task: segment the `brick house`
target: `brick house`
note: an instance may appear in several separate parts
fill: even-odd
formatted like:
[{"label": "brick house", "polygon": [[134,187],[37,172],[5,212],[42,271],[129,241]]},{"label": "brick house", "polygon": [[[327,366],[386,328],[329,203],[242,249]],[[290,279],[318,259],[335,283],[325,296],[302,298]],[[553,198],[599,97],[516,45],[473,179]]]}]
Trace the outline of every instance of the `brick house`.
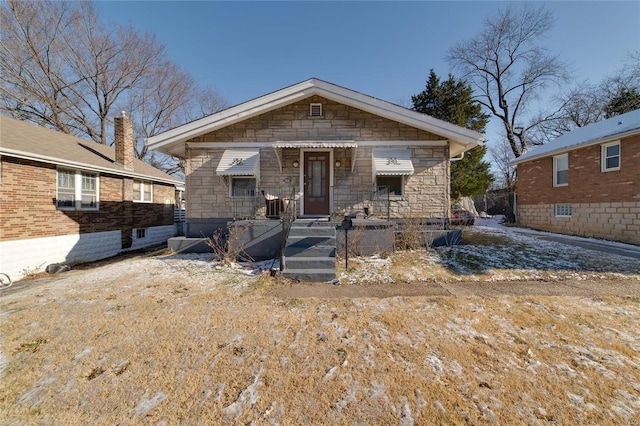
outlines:
[{"label": "brick house", "polygon": [[174,218],[175,188],[182,182],[135,158],[131,121],[124,115],[115,119],[116,148],[94,143],[5,116],[0,116],[0,270],[17,280],[27,273],[43,270],[48,264],[61,262],[74,263],[110,257],[123,251],[136,249],[164,242],[175,234]]},{"label": "brick house", "polygon": [[533,148],[510,164],[517,165],[518,180],[516,192],[517,200],[517,223],[521,226],[553,232],[606,239],[636,244],[640,244],[640,110],[637,110],[571,131],[545,145]]},{"label": "brick house", "polygon": [[[290,202],[293,194],[296,217],[363,215],[390,218],[420,217],[425,218],[446,218],[449,214],[449,162],[484,141],[484,135],[437,119],[321,80],[313,78],[162,133],[146,140],[148,147],[186,160],[187,234],[198,235],[222,227],[233,218],[269,217]],[[284,198],[286,202],[269,205],[268,199]]]}]

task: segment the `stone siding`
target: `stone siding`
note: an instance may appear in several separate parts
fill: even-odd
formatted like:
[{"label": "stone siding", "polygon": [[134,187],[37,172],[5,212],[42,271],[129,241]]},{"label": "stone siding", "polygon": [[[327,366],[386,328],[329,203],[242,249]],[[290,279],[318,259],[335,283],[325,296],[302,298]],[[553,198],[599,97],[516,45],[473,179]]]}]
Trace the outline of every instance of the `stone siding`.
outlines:
[{"label": "stone siding", "polygon": [[[341,104],[316,96],[298,102],[190,140],[187,155],[187,221],[196,220],[234,217],[234,203],[229,197],[228,183],[225,178],[216,175],[216,168],[225,148],[197,147],[198,143],[225,142],[246,143],[249,148],[252,143],[262,142],[319,140],[372,141],[419,141],[442,140],[439,136]],[[448,146],[411,146],[415,173],[405,179],[405,196],[392,199],[392,214],[397,217],[445,217],[448,211],[449,199],[449,173]],[[333,161],[340,160],[341,166],[334,169],[333,191],[334,206],[350,204],[351,208],[358,210],[364,207],[358,203],[373,193],[375,184],[372,169],[372,147],[360,145],[355,151],[356,159],[352,158],[352,148],[333,148]],[[282,172],[274,149],[262,147],[260,151],[260,188],[277,188],[286,193],[293,187],[299,194],[301,166],[294,168],[292,162],[300,160],[300,149],[282,149]],[[321,103],[323,107],[323,117],[309,117],[309,103]],[[352,162],[356,160],[355,169],[352,173]]]}]

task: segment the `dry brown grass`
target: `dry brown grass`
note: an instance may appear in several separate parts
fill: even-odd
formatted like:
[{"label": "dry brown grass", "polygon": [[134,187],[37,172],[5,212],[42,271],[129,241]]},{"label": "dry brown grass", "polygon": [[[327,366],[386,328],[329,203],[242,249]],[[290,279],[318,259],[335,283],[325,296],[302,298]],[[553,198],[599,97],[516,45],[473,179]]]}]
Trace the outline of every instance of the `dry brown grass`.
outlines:
[{"label": "dry brown grass", "polygon": [[0,298],[2,348],[0,392],[0,424],[158,424],[414,424],[633,424],[640,415],[640,306],[638,298],[516,297],[482,298],[437,298],[283,299],[268,296],[270,287],[283,285],[265,275],[248,276],[230,268],[213,268],[213,264],[162,257],[130,260],[94,270],[70,272],[69,276]]}]

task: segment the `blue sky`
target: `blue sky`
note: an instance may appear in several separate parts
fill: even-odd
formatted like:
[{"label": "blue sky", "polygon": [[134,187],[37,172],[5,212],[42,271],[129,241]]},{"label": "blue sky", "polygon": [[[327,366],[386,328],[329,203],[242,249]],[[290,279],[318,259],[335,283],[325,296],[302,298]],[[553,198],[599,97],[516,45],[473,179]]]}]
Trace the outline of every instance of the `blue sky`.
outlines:
[{"label": "blue sky", "polygon": [[[166,45],[169,55],[193,75],[198,83],[216,88],[234,105],[310,78],[316,77],[388,101],[408,105],[411,95],[423,91],[430,68],[443,78],[452,70],[444,59],[447,49],[481,31],[483,21],[508,6],[509,2],[434,2],[430,1],[408,2],[220,2],[202,1],[188,2],[166,1],[101,1],[96,3],[104,19],[110,22],[131,23],[138,31],[151,31]],[[619,69],[628,52],[640,49],[640,2],[556,1],[543,3],[556,17],[555,27],[542,42],[570,65],[577,81],[589,80],[595,83]],[[486,131],[489,140],[498,138],[495,122]]]}]

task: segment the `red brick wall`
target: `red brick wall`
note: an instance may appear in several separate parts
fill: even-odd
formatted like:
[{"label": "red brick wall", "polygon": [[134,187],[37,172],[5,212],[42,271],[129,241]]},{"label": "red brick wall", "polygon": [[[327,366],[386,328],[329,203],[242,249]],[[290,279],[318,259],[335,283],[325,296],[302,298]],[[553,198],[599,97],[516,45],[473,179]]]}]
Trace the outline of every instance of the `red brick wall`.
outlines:
[{"label": "red brick wall", "polygon": [[549,157],[523,163],[517,166],[518,177],[517,190],[518,204],[523,205],[565,203],[586,203],[629,202],[640,201],[640,135],[621,140],[621,167],[620,171],[601,172],[601,145],[596,145],[568,152],[569,168],[569,186],[553,187],[553,158]]},{"label": "red brick wall", "polygon": [[[123,204],[123,188],[124,178],[105,174],[100,174],[100,207],[98,211],[70,210],[60,210],[56,208],[56,166],[48,164],[2,156],[2,176],[0,186],[0,240],[11,240],[36,238],[72,234],[110,231],[128,228],[138,228],[173,224],[173,209],[164,205],[164,198],[174,199],[174,187],[169,185],[154,184],[153,193],[153,203],[133,203],[129,201]],[[126,204],[131,204],[132,219],[125,220],[124,213]]]}]

